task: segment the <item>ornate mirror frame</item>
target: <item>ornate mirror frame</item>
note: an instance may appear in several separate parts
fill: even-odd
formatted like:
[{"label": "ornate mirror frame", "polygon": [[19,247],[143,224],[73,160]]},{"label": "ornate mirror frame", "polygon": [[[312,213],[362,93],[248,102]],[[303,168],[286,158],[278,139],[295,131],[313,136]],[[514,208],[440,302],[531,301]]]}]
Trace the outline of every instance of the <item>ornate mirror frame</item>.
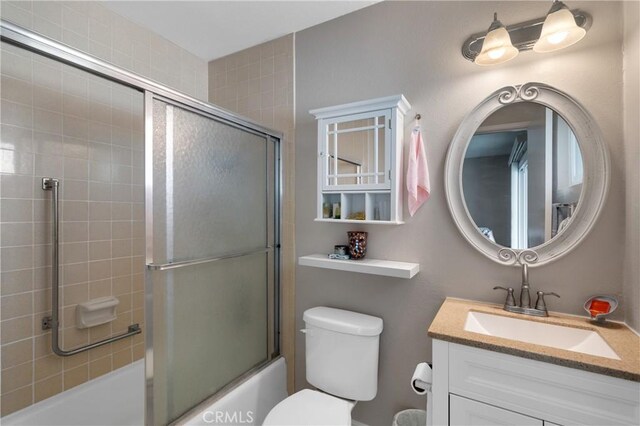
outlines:
[{"label": "ornate mirror frame", "polygon": [[575,135],[581,151],[584,171],[583,184],[579,203],[569,226],[547,242],[526,251],[534,250],[538,257],[536,265],[542,265],[553,261],[570,252],[587,236],[597,219],[604,205],[609,184],[610,166],[609,156],[601,131],[589,113],[576,101],[564,92],[542,83],[532,82],[517,86],[506,86],[494,92],[477,106],[464,118],[455,135],[448,150],[445,167],[445,191],[450,211],[459,230],[469,243],[487,257],[501,264],[514,264],[513,256],[504,254],[510,252],[517,256],[521,250],[508,250],[484,237],[478,230],[467,208],[462,187],[462,169],[466,151],[472,137],[486,118],[499,109],[508,105],[523,102],[534,102],[555,110],[568,123]]}]

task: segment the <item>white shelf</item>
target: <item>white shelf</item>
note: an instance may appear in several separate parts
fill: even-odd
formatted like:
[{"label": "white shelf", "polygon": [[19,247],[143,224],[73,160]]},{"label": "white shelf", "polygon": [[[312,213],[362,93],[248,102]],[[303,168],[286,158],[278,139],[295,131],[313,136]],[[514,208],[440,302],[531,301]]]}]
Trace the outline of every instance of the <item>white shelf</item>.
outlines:
[{"label": "white shelf", "polygon": [[420,265],[416,263],[412,263],[384,260],[366,258],[359,260],[347,260],[329,259],[326,254],[312,254],[314,255],[303,256],[298,258],[298,265],[338,270],[361,273],[409,279],[415,276],[419,271]]},{"label": "white shelf", "polygon": [[314,221],[319,222],[337,223],[360,224],[370,224],[393,225],[401,225],[405,223],[402,221],[394,221],[372,220],[367,220],[345,219],[318,218],[315,218]]}]

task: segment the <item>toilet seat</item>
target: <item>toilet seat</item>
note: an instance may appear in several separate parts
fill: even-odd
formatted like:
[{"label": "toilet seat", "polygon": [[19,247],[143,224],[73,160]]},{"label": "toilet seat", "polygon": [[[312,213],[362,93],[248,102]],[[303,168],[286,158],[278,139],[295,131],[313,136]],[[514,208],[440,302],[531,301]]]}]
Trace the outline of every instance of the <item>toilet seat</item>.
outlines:
[{"label": "toilet seat", "polygon": [[283,400],[272,409],[266,417],[262,426],[282,426],[286,425],[297,426],[317,425],[346,426],[351,426],[351,411],[355,404],[354,402],[344,400],[321,392],[308,389],[304,389]]}]

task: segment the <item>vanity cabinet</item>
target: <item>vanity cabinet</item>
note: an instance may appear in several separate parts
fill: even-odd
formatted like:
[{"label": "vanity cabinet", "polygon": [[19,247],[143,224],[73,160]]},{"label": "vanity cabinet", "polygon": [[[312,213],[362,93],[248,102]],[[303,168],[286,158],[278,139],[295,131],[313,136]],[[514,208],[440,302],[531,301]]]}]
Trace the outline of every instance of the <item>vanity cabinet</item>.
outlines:
[{"label": "vanity cabinet", "polygon": [[440,425],[567,425],[640,425],[640,383],[577,369],[439,340],[433,340],[433,425]]},{"label": "vanity cabinet", "polygon": [[470,399],[451,394],[449,398],[450,414],[449,424],[452,426],[466,426],[497,425],[514,426],[512,425],[529,426],[543,426],[544,422],[541,420],[483,403]]},{"label": "vanity cabinet", "polygon": [[318,128],[317,195],[317,221],[344,223],[366,223],[401,224],[403,219],[402,156],[404,128],[404,116],[411,107],[403,95],[388,97],[311,110],[317,121]]}]

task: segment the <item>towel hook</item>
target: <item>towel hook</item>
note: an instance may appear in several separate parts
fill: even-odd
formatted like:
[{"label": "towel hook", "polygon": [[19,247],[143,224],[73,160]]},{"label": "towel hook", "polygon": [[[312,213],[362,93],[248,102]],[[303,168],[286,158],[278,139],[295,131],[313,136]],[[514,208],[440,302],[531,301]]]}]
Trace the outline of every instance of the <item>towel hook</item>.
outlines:
[{"label": "towel hook", "polygon": [[415,120],[420,120],[421,118],[421,113],[420,115],[419,113],[415,115]]}]

